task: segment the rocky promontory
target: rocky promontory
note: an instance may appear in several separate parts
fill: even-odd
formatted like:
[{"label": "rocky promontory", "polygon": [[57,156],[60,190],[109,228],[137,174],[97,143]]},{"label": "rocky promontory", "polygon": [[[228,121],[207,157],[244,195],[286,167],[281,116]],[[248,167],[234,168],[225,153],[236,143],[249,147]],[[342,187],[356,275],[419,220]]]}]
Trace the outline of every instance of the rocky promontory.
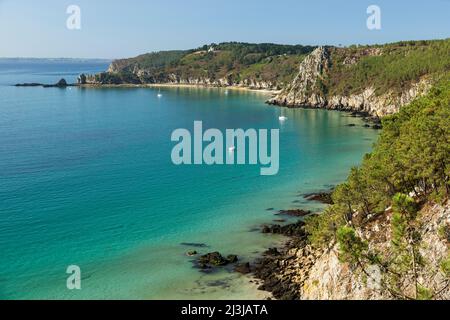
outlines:
[{"label": "rocky promontory", "polygon": [[[260,290],[271,291],[276,299],[287,300],[381,300],[394,298],[391,293],[382,289],[378,283],[368,280],[368,275],[358,271],[348,263],[342,263],[339,258],[339,248],[338,244],[332,244],[327,248],[314,248],[307,240],[307,235],[304,230],[299,233],[287,234],[291,238],[283,249],[270,249],[253,267],[255,277],[263,281]],[[439,231],[443,225],[448,227],[450,223],[450,206],[448,202],[443,205],[428,203],[422,209],[420,214],[424,223],[419,235],[426,245],[421,249],[421,253],[428,262],[435,266],[439,266],[439,262],[445,260],[448,253],[450,239]],[[370,222],[362,235],[364,239],[376,239],[376,247],[383,248],[390,245],[390,222],[392,217],[391,212]],[[424,286],[440,289],[435,299],[450,299],[450,289],[444,284],[450,280],[443,274],[432,267],[420,274],[420,283]],[[413,287],[413,282],[405,284]]]},{"label": "rocky promontory", "polygon": [[[398,92],[391,90],[387,90],[382,93],[378,93],[374,87],[369,84],[365,86],[363,82],[361,89],[357,91],[348,93],[342,92],[333,93],[333,88],[326,87],[327,80],[334,71],[333,67],[338,63],[342,64],[341,67],[346,68],[357,63],[361,56],[355,57],[349,49],[344,61],[337,61],[333,60],[333,52],[339,50],[341,55],[343,50],[331,47],[319,47],[306,58],[300,65],[298,73],[294,80],[277,95],[267,102],[271,104],[292,107],[321,108],[326,109],[356,112],[379,118],[391,114],[397,113],[401,106],[408,104],[417,97],[426,94],[431,86],[431,80],[425,76],[415,79]],[[383,55],[382,49],[378,50],[366,50],[362,56],[368,56]]]},{"label": "rocky promontory", "polygon": [[383,45],[342,47],[328,46],[313,47],[309,46],[289,46],[270,44],[226,43],[209,45],[195,49],[183,51],[166,51],[151,53],[129,59],[121,59],[113,61],[105,72],[92,75],[83,74],[78,77],[78,84],[84,86],[103,86],[126,85],[140,86],[151,85],[185,85],[215,87],[238,87],[242,88],[272,90],[275,95],[268,103],[292,108],[299,107],[348,111],[377,119],[397,112],[403,106],[408,104],[418,97],[427,93],[432,86],[449,68],[443,57],[449,56],[448,47],[449,38],[445,40],[401,42]]},{"label": "rocky promontory", "polygon": [[57,82],[58,83],[52,84],[33,83],[27,83],[17,84],[14,86],[19,87],[34,87],[53,88],[64,88],[72,86],[75,86],[75,84],[68,84],[65,79],[62,79]]}]

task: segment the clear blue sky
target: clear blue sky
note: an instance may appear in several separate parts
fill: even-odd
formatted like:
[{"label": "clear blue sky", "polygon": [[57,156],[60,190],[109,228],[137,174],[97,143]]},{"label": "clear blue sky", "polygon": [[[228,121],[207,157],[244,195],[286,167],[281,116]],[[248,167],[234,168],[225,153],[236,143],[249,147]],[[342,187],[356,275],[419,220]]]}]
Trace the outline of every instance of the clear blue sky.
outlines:
[{"label": "clear blue sky", "polygon": [[[151,51],[194,48],[207,43],[228,41],[265,42],[292,44],[367,44],[391,42],[401,40],[444,38],[450,37],[450,0],[275,0],[125,0],[0,0],[0,57],[55,57],[110,58],[128,57]],[[366,26],[366,8],[372,4],[380,5],[382,16],[382,31],[369,31]],[[67,30],[66,25],[66,9],[71,3],[81,7],[81,30]]]}]

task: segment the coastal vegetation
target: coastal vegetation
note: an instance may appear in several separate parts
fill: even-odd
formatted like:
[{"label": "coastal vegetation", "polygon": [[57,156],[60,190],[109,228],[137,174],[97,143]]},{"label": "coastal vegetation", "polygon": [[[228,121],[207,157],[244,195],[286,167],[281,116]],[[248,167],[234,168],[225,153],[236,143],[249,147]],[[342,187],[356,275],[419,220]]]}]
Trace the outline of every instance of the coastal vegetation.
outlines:
[{"label": "coastal vegetation", "polygon": [[[205,45],[196,49],[153,52],[133,58],[113,61],[108,71],[95,75],[91,82],[102,84],[188,83],[223,86],[231,85],[258,86],[254,83],[265,83],[259,86],[276,89],[286,89],[297,75],[300,63],[317,47],[297,45],[259,44],[228,42],[217,44]],[[337,95],[344,96],[361,93],[368,88],[373,88],[378,96],[390,91],[398,95],[407,90],[414,84],[422,80],[432,80],[441,76],[450,70],[450,39],[442,40],[406,41],[382,45],[339,47],[327,47],[327,64],[320,66],[321,75],[315,79],[317,83],[307,88],[307,94],[328,97]]]},{"label": "coastal vegetation", "polygon": [[234,42],[206,45],[195,49],[180,51],[164,51],[145,54],[134,58],[117,60],[112,63],[108,72],[97,74],[95,80],[104,84],[141,83],[157,83],[173,81],[175,79],[207,79],[211,82],[221,79],[226,79],[231,83],[238,83],[244,81],[264,81],[280,87],[291,81],[295,75],[299,64],[306,55],[313,51],[315,47],[298,45],[282,45],[266,43],[260,44],[254,44]]},{"label": "coastal vegetation", "polygon": [[[426,214],[419,210],[427,203],[446,203],[450,195],[450,76],[448,72],[429,93],[401,109],[399,113],[383,118],[384,129],[372,152],[365,157],[361,166],[352,169],[347,181],[337,187],[332,195],[333,205],[329,206],[323,214],[314,216],[307,220],[306,227],[311,244],[318,248],[330,248],[337,244],[341,262],[348,263],[369,277],[368,268],[375,265],[382,274],[381,289],[387,291],[392,297],[400,299],[430,299],[436,297],[450,285],[448,257],[442,261],[435,273],[442,273],[446,279],[439,288],[429,288],[421,283],[420,276],[426,269],[433,270],[434,266],[422,256],[421,250],[425,247],[420,231],[426,224]],[[386,230],[389,245],[380,247],[380,239],[370,237],[370,227],[374,221],[387,219],[390,230]],[[440,237],[449,242],[446,233],[448,226],[445,221],[440,227]]]},{"label": "coastal vegetation", "polygon": [[383,45],[367,46],[354,46],[347,48],[331,48],[330,53],[332,62],[329,71],[322,84],[322,90],[332,95],[347,95],[361,92],[369,86],[375,88],[376,94],[382,94],[390,90],[401,92],[406,89],[413,82],[425,76],[432,77],[450,71],[450,38],[445,40],[423,41],[407,41]]}]

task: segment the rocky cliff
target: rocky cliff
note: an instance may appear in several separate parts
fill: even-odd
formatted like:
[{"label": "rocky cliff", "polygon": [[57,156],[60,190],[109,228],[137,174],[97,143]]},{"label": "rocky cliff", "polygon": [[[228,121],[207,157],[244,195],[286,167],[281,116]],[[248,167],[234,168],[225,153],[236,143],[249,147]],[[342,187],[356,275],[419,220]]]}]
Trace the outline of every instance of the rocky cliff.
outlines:
[{"label": "rocky cliff", "polygon": [[95,75],[87,75],[83,74],[78,77],[78,84],[83,85],[118,85],[123,84],[146,85],[158,84],[179,85],[191,85],[211,87],[239,87],[260,90],[272,90],[276,91],[281,89],[281,84],[279,82],[268,80],[264,80],[252,78],[248,78],[236,81],[231,77],[226,77],[217,79],[208,77],[184,77],[173,73],[169,74],[160,74],[156,76],[144,69],[137,69],[133,70],[133,76],[125,82],[119,73],[112,71],[111,66],[108,72],[102,73]]},{"label": "rocky cliff", "polygon": [[79,85],[107,85],[130,84],[135,85],[162,84],[215,86],[219,87],[230,86],[244,87],[256,89],[269,89],[276,90],[280,89],[292,81],[299,63],[305,56],[313,51],[313,47],[297,45],[255,44],[231,42],[204,46],[200,48],[183,51],[164,51],[145,54],[134,58],[117,60],[112,62],[107,71],[96,75],[82,75],[79,79]]},{"label": "rocky cliff", "polygon": [[[417,97],[426,94],[431,86],[431,82],[429,78],[425,77],[418,79],[410,84],[400,92],[388,91],[381,94],[377,93],[375,88],[371,86],[367,86],[358,92],[346,95],[344,94],[328,94],[323,85],[329,77],[332,71],[330,67],[338,62],[333,61],[330,51],[333,48],[325,47],[319,47],[308,56],[300,65],[298,74],[292,83],[282,90],[283,91],[268,102],[272,104],[293,107],[325,108],[328,109],[359,112],[368,114],[375,117],[380,117],[398,112],[400,107],[409,103]],[[358,63],[359,56],[349,53],[341,64],[348,65]],[[383,55],[382,50],[378,49],[376,50],[365,50],[363,55],[367,56],[372,55]]]},{"label": "rocky cliff", "polygon": [[[329,251],[321,252],[311,267],[307,277],[301,287],[301,295],[303,299],[313,300],[322,299],[354,299],[358,300],[375,299],[390,299],[394,298],[391,293],[383,289],[381,283],[382,279],[377,268],[368,268],[369,275],[362,272],[356,272],[347,264],[342,264],[339,260],[338,246],[333,246]],[[423,240],[424,245],[420,250],[429,267],[418,275],[422,286],[429,288],[438,295],[434,299],[450,300],[450,288],[448,288],[448,277],[438,268],[447,257],[450,246],[448,235],[440,234],[440,230],[450,227],[450,204],[441,205],[429,203],[420,212],[423,226],[419,235]],[[390,240],[391,231],[390,224],[392,214],[388,212],[385,216],[379,217],[360,231],[363,239],[376,239],[375,245],[379,250],[391,245]],[[414,283],[408,282],[406,290],[413,297]]]},{"label": "rocky cliff", "polygon": [[[293,238],[282,252],[272,250],[268,252],[257,269],[256,276],[264,281],[261,289],[271,291],[277,299],[324,300],[388,300],[397,298],[382,286],[384,280],[376,266],[367,268],[367,273],[339,260],[339,248],[336,244],[327,249],[318,249],[313,247],[305,240],[300,240]],[[423,207],[420,213],[422,227],[419,235],[424,242],[420,252],[428,266],[418,274],[421,285],[431,289],[436,295],[432,299],[450,300],[450,280],[440,267],[448,257],[450,242],[448,231],[450,227],[450,202],[443,205],[429,203]],[[388,209],[385,215],[379,216],[359,231],[362,238],[371,241],[379,249],[384,250],[391,245],[391,225],[392,213]],[[413,296],[414,282],[406,282],[406,292]]]}]

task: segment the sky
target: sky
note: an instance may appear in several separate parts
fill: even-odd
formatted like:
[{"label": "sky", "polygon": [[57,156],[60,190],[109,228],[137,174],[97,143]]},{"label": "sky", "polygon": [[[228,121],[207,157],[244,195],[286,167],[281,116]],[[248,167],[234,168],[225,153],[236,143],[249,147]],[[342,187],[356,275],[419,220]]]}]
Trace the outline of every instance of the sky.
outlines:
[{"label": "sky", "polygon": [[[450,38],[450,0],[275,0],[126,0],[0,0],[0,57],[75,58],[104,58],[108,59],[130,57],[153,51],[195,48],[205,44],[233,41],[258,43],[263,42],[312,45],[343,45],[384,43],[406,40]],[[366,9],[371,5],[377,5],[381,11],[381,30],[368,30],[366,22],[369,16]],[[69,5],[77,5],[81,11],[81,29],[68,30],[66,22],[70,15],[66,12]]]}]

